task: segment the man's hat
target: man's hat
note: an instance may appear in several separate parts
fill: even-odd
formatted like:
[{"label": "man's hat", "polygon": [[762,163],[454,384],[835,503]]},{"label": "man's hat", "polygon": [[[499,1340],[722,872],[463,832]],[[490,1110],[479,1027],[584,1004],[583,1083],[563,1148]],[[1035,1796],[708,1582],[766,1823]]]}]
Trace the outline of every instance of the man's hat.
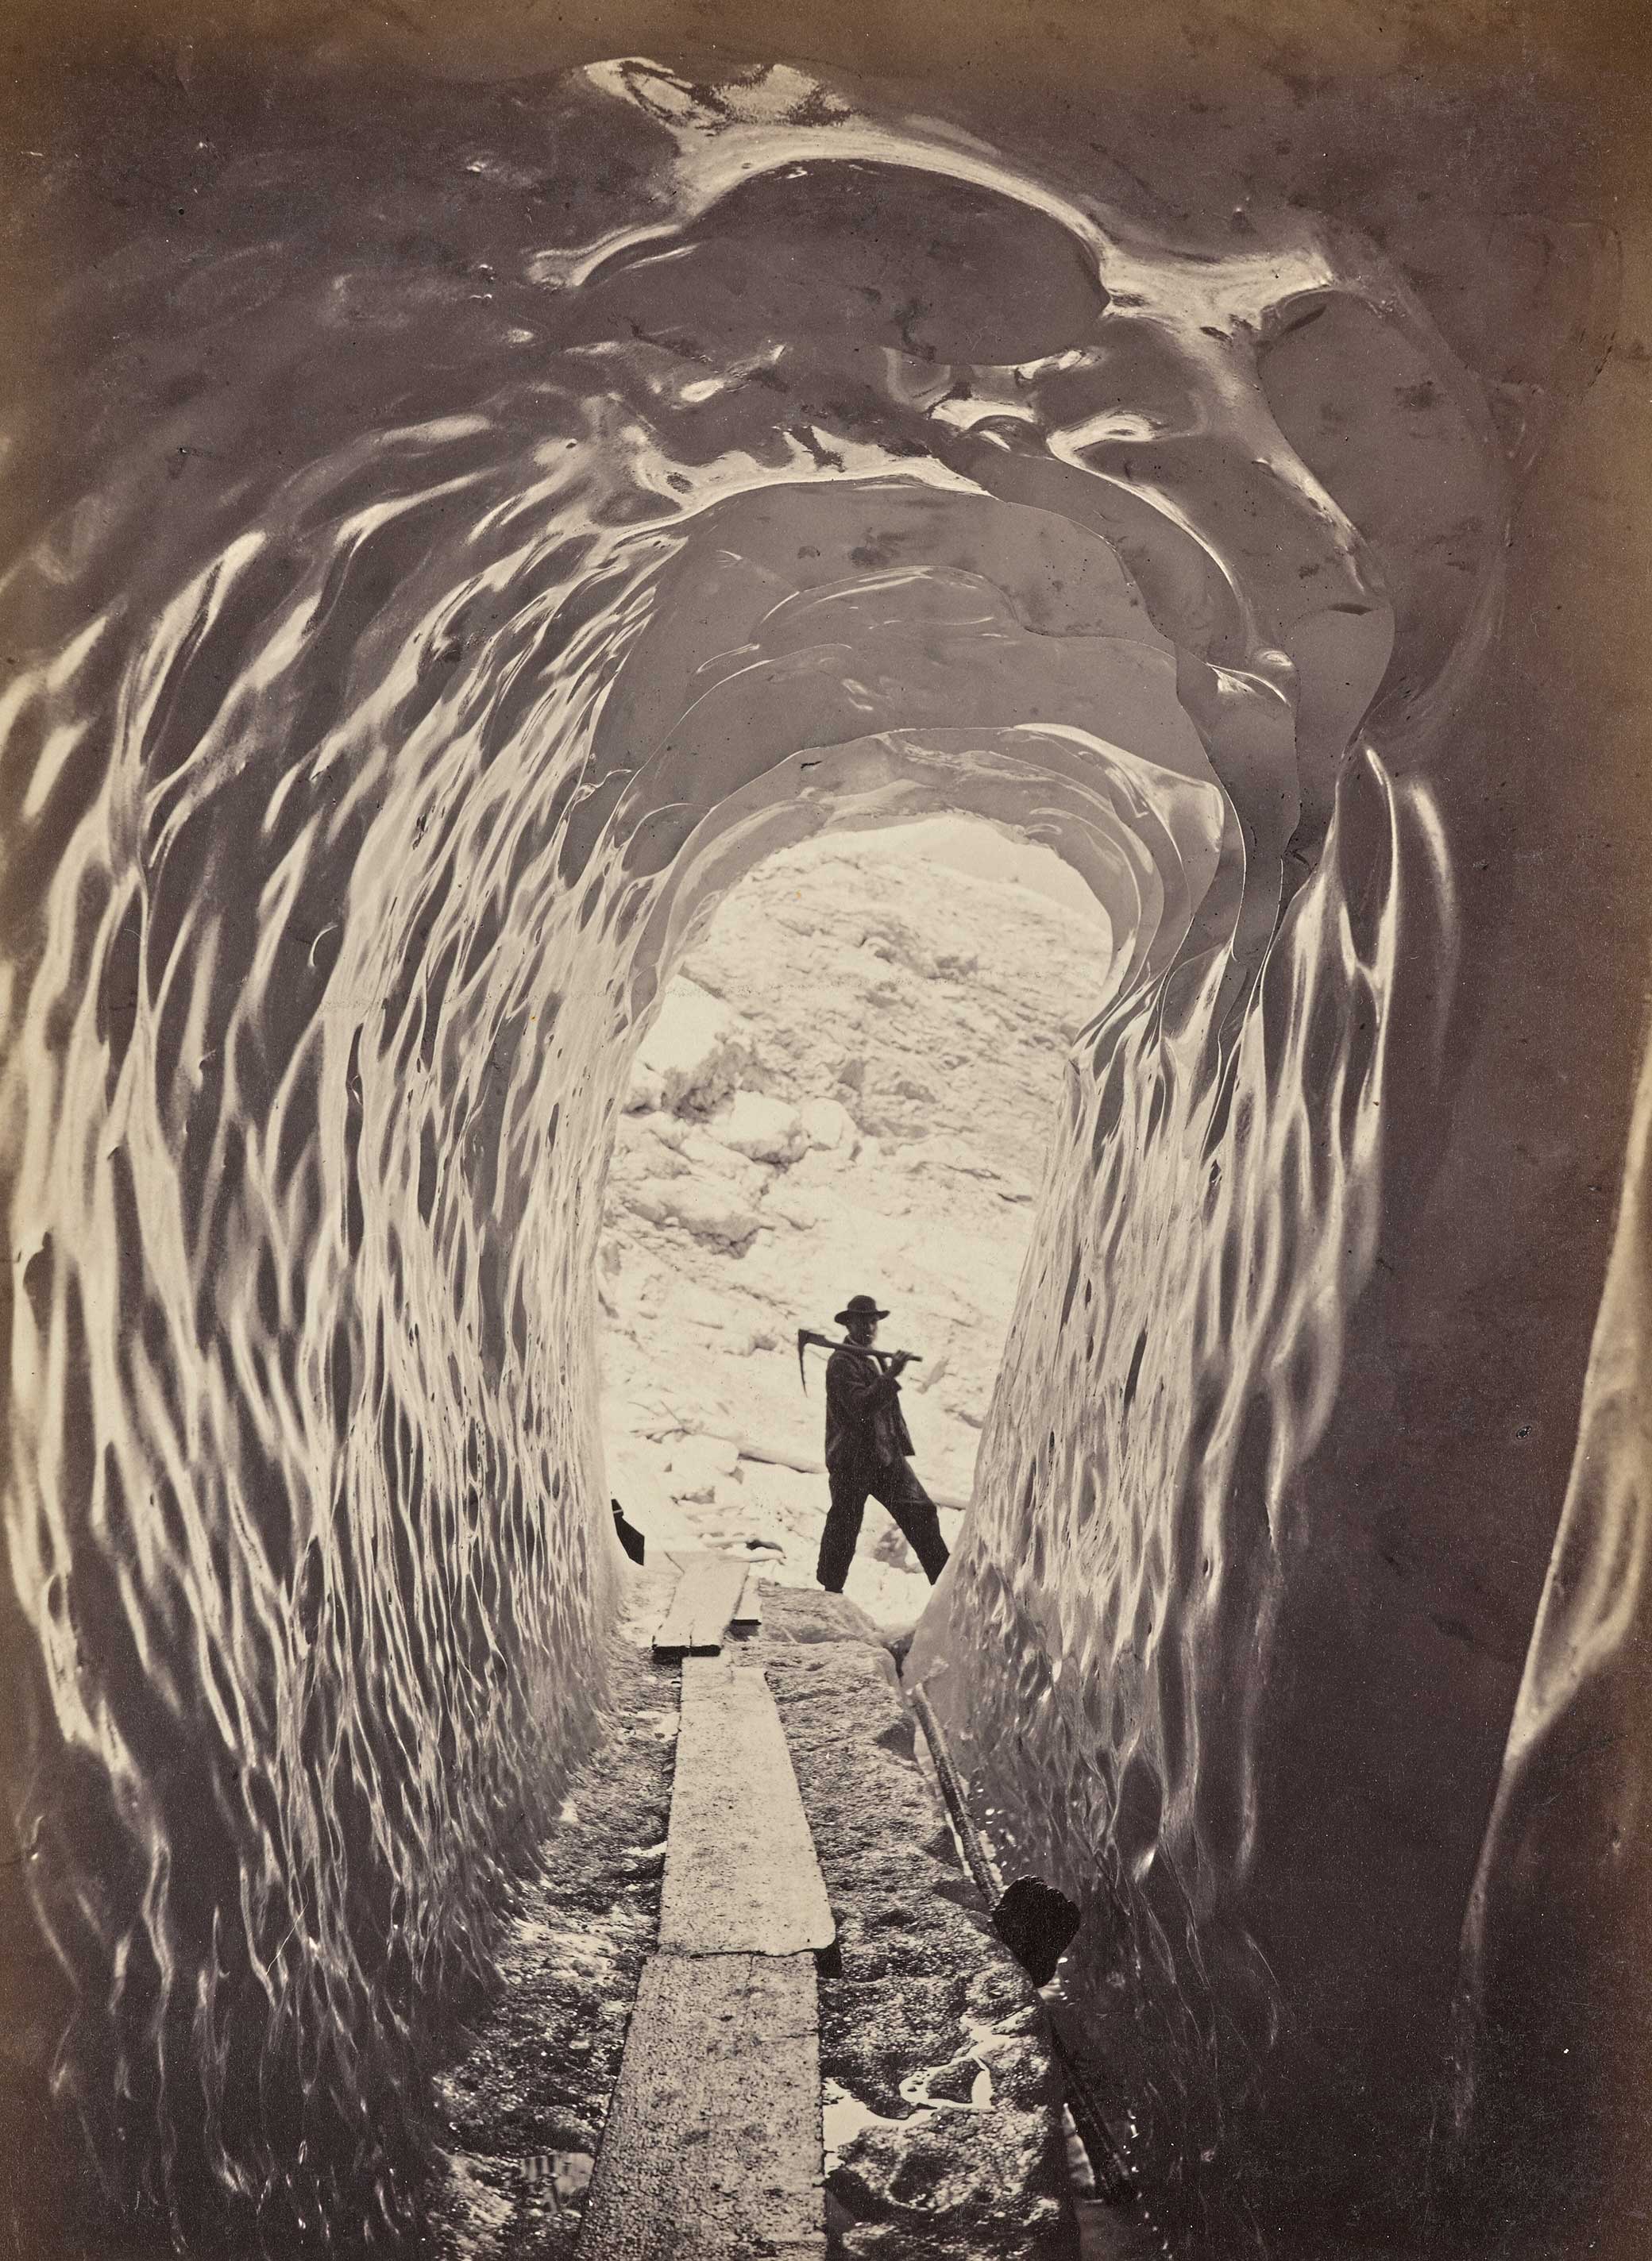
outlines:
[{"label": "man's hat", "polygon": [[864,1294],[852,1296],[846,1307],[834,1315],[836,1324],[846,1326],[853,1318],[868,1317],[880,1320],[889,1316],[888,1311],[878,1307],[873,1297]]}]

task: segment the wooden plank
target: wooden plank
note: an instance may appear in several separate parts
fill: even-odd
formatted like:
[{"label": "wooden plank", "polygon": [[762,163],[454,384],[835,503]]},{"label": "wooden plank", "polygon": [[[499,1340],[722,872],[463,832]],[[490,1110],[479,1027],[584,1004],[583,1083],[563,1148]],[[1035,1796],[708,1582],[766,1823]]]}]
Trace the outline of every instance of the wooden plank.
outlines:
[{"label": "wooden plank", "polygon": [[710,1955],[744,1952],[784,1956],[827,1949],[836,1937],[835,1926],[778,1712],[762,1671],[726,1658],[686,1658],[682,1670],[682,1700],[660,1911],[659,1945],[662,1953]]},{"label": "wooden plank", "polygon": [[690,1655],[715,1657],[719,1654],[734,1610],[737,1607],[743,1585],[744,1565],[737,1557],[713,1556],[694,1604]]},{"label": "wooden plank", "polygon": [[681,1574],[666,1615],[653,1637],[653,1651],[661,1657],[718,1654],[732,1612],[738,1604],[746,1567],[736,1558],[709,1553],[693,1553],[672,1558],[681,1565]]},{"label": "wooden plank", "polygon": [[754,1567],[747,1569],[741,1596],[729,1620],[731,1624],[748,1630],[760,1626],[763,1616],[759,1574]]},{"label": "wooden plank", "polygon": [[577,2246],[585,2261],[824,2261],[817,1977],[812,1958],[729,1955],[697,1958],[661,1955],[645,1965]]}]

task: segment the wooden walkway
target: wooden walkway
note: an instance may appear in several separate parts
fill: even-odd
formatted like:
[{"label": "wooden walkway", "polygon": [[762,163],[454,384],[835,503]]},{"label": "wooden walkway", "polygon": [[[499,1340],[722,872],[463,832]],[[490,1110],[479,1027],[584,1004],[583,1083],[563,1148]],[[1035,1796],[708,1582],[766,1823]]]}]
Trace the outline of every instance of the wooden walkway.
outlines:
[{"label": "wooden walkway", "polygon": [[761,1669],[721,1656],[685,1659],[682,1669],[682,1706],[659,1924],[660,1953],[694,1956],[748,1953],[779,1956],[813,1956],[833,1944],[835,1927],[778,1712]]},{"label": "wooden walkway", "polygon": [[758,1604],[743,1600],[746,1566],[726,1556],[683,1556],[680,1583],[654,1644],[657,1654],[683,1657],[681,1713],[657,1951],[643,1975],[579,2236],[580,2261],[823,2261],[825,2250],[816,1956],[832,1943],[836,1931],[778,1713],[761,1669],[724,1647],[728,1622]]},{"label": "wooden walkway", "polygon": [[686,1554],[672,1558],[681,1563],[681,1575],[667,1614],[653,1637],[654,1654],[664,1657],[718,1654],[723,1644],[729,1625],[740,1604],[747,1576],[746,1565],[737,1559],[714,1554]]}]

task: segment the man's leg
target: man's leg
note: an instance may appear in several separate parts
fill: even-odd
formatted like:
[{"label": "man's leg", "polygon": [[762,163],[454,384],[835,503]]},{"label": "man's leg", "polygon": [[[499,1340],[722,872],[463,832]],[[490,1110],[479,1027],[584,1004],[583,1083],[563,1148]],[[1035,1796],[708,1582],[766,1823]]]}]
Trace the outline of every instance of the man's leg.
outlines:
[{"label": "man's leg", "polygon": [[949,1551],[940,1533],[937,1511],[909,1461],[903,1458],[879,1470],[869,1489],[887,1510],[911,1546],[931,1585],[935,1583],[949,1558]]},{"label": "man's leg", "polygon": [[859,1536],[868,1488],[865,1471],[846,1469],[830,1473],[831,1501],[821,1541],[816,1572],[818,1584],[829,1592],[842,1592]]}]

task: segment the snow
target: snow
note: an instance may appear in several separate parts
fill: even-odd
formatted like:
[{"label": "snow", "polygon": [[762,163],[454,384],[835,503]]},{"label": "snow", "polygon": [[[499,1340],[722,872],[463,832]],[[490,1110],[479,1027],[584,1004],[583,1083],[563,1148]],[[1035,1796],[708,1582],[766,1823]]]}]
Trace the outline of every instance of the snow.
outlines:
[{"label": "snow", "polygon": [[722,1145],[756,1160],[784,1165],[798,1159],[814,1144],[796,1109],[779,1100],[750,1091],[737,1091],[729,1107],[707,1124],[708,1133]]},{"label": "snow", "polygon": [[[656,1546],[765,1547],[765,1575],[808,1583],[828,1496],[820,1458],[823,1355],[809,1352],[808,1395],[799,1388],[795,1339],[800,1325],[834,1333],[832,1313],[862,1289],[892,1308],[882,1340],[921,1353],[904,1385],[918,1471],[937,1500],[963,1503],[1019,1274],[1044,1145],[1060,1099],[1067,1044],[1104,984],[1109,942],[1104,921],[1046,892],[966,867],[927,826],[912,841],[837,836],[779,855],[735,889],[663,1001],[637,1060],[609,1179],[600,1267],[610,1486]],[[927,1590],[898,1532],[873,1504],[848,1592],[885,1620],[910,1621]],[[966,865],[1016,847],[988,833],[985,852],[966,843]]]},{"label": "snow", "polygon": [[717,998],[687,979],[679,979],[639,1049],[627,1111],[703,1112],[733,1090],[743,1061],[736,1016]]}]

